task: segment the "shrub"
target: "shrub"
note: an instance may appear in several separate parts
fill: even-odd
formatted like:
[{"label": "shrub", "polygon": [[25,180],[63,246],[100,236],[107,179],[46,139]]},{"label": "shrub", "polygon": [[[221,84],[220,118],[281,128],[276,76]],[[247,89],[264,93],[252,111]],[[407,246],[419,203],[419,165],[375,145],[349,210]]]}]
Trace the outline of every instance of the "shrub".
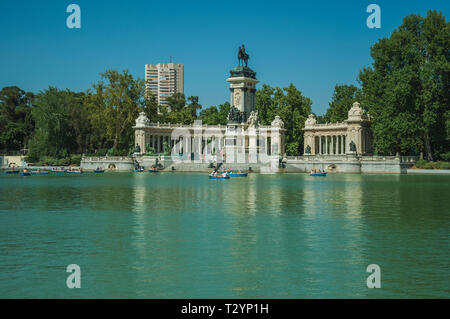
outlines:
[{"label": "shrub", "polygon": [[436,161],[436,165],[435,168],[440,169],[450,169],[450,162],[438,161],[437,163]]},{"label": "shrub", "polygon": [[155,153],[156,153],[154,148],[152,147],[147,147],[146,151],[147,150],[147,152],[145,154],[145,155],[150,156],[155,155]]},{"label": "shrub", "polygon": [[105,156],[108,150],[109,149],[100,149],[96,152],[96,156]]},{"label": "shrub", "polygon": [[425,160],[417,160],[415,164],[416,168],[424,168],[425,164],[429,163]]},{"label": "shrub", "polygon": [[76,164],[78,166],[80,165],[82,156],[80,155],[71,155],[70,160],[71,164]]},{"label": "shrub", "polygon": [[448,162],[450,162],[450,152],[445,152],[447,153],[443,153],[440,155],[442,160]]},{"label": "shrub", "polygon": [[435,167],[435,163],[433,162],[428,162],[422,167],[425,169],[434,169]]}]

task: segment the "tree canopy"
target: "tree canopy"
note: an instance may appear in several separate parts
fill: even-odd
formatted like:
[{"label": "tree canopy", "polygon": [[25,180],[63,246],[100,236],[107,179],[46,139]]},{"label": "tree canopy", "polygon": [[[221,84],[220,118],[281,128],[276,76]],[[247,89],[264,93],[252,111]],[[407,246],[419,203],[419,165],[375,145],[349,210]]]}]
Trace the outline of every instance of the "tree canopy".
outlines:
[{"label": "tree canopy", "polygon": [[115,70],[109,70],[101,74],[101,80],[97,83],[93,85],[93,91],[86,96],[85,103],[88,108],[91,124],[97,132],[103,131],[104,135],[101,140],[101,145],[110,145],[114,150],[121,149],[130,149],[134,144],[134,133],[132,128],[139,113],[139,109],[143,109],[150,104],[145,101],[145,82],[140,79],[134,79],[132,75],[126,70],[121,73]]},{"label": "tree canopy", "polygon": [[304,124],[311,111],[312,100],[303,96],[299,90],[291,83],[289,87],[282,89],[278,87],[274,87],[264,84],[262,88],[256,92],[256,107],[262,125],[270,125],[276,115],[280,116],[285,126],[286,131],[285,142],[285,147],[287,155],[297,155],[302,153],[303,147],[303,132]]},{"label": "tree canopy", "polygon": [[199,118],[202,122],[203,124],[212,125],[226,125],[228,120],[228,114],[230,109],[230,105],[229,101],[219,105],[219,107],[213,106],[204,109],[200,111]]},{"label": "tree canopy", "polygon": [[77,140],[77,129],[73,128],[78,125],[77,121],[72,120],[78,116],[79,108],[81,107],[83,94],[72,92],[68,90],[62,91],[50,86],[48,89],[37,94],[33,102],[32,115],[35,122],[35,131],[29,145],[29,158],[33,161],[37,161],[41,157],[46,156],[58,158],[66,157],[69,155],[78,151]]},{"label": "tree canopy", "polygon": [[360,89],[353,85],[336,85],[334,89],[332,100],[327,111],[323,117],[324,118],[319,120],[322,122],[329,122],[327,123],[342,122],[348,118],[348,112],[352,106],[355,101],[361,101],[361,89]]},{"label": "tree canopy", "polygon": [[364,68],[359,75],[359,81],[362,85],[363,95],[363,104],[374,118],[373,129],[375,153],[384,154],[410,154],[421,150],[425,153],[428,160],[432,160],[441,153],[449,150],[450,142],[449,128],[450,124],[449,99],[450,89],[449,85],[450,63],[449,59],[450,51],[450,25],[442,14],[435,11],[429,11],[426,17],[413,14],[404,18],[403,24],[396,29],[389,38],[382,39],[371,47],[371,55],[374,61],[371,67]]},{"label": "tree canopy", "polygon": [[31,104],[34,97],[33,93],[24,91],[16,86],[12,86],[10,87],[4,87],[0,92],[0,149],[8,151],[15,150],[19,150],[27,145],[28,142],[34,129],[34,122],[31,115]]}]

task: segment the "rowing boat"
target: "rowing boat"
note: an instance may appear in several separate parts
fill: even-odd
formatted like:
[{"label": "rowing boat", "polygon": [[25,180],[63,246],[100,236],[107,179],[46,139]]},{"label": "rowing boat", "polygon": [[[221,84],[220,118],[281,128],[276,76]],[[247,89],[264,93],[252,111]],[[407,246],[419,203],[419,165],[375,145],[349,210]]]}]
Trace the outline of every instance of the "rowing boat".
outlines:
[{"label": "rowing boat", "polygon": [[209,179],[230,179],[230,176],[229,175],[225,176],[219,176],[209,175]]},{"label": "rowing boat", "polygon": [[325,172],[321,173],[310,173],[310,176],[325,176],[328,174]]},{"label": "rowing boat", "polygon": [[36,171],[33,171],[32,170],[31,175],[47,175],[50,173],[47,171],[40,172]]},{"label": "rowing boat", "polygon": [[234,173],[233,172],[229,173],[229,176],[232,177],[247,177],[248,175],[248,173]]}]

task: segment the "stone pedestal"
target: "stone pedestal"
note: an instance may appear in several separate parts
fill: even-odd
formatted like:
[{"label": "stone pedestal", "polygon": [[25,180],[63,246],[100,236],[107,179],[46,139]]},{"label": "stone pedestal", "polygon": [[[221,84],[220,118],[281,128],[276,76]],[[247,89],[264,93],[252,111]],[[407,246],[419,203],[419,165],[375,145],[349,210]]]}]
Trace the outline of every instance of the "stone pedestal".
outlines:
[{"label": "stone pedestal", "polygon": [[241,112],[242,116],[240,121],[241,123],[246,122],[251,112],[255,110],[255,100],[256,84],[259,82],[256,78],[256,73],[247,67],[239,66],[229,72],[231,76],[227,80],[230,84],[230,103],[231,107],[234,107]]}]

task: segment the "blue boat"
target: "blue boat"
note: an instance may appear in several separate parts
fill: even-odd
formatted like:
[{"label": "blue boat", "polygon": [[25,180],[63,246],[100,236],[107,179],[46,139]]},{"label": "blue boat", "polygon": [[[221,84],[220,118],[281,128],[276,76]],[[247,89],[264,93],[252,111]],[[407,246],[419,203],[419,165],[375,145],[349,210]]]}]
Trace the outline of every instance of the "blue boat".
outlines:
[{"label": "blue boat", "polygon": [[146,171],[143,169],[145,168],[141,168],[137,169],[134,169],[133,172],[137,173]]},{"label": "blue boat", "polygon": [[82,170],[81,169],[77,170],[72,170],[70,169],[66,171],[68,174],[82,174]]},{"label": "blue boat", "polygon": [[234,173],[233,172],[229,173],[229,176],[232,177],[247,177],[248,175],[248,173],[238,173],[240,172]]},{"label": "blue boat", "polygon": [[328,174],[325,172],[321,173],[310,173],[310,176],[325,176]]},{"label": "blue boat", "polygon": [[32,171],[31,174],[32,175],[48,175],[49,173],[48,171],[44,171],[40,172],[36,171]]},{"label": "blue boat", "polygon": [[148,171],[151,173],[158,173],[158,170],[155,168],[150,168]]},{"label": "blue boat", "polygon": [[230,179],[230,176],[229,175],[225,176],[217,176],[209,175],[209,179]]},{"label": "blue boat", "polygon": [[62,169],[54,169],[50,171],[53,173],[64,173],[67,171],[64,169],[60,170]]},{"label": "blue boat", "polygon": [[21,171],[20,176],[31,176],[31,173],[29,172],[22,172]]},{"label": "blue boat", "polygon": [[92,172],[97,173],[103,173],[106,171],[101,169],[97,169]]},{"label": "blue boat", "polygon": [[7,174],[19,174],[19,171],[17,170],[10,170],[5,172]]}]

